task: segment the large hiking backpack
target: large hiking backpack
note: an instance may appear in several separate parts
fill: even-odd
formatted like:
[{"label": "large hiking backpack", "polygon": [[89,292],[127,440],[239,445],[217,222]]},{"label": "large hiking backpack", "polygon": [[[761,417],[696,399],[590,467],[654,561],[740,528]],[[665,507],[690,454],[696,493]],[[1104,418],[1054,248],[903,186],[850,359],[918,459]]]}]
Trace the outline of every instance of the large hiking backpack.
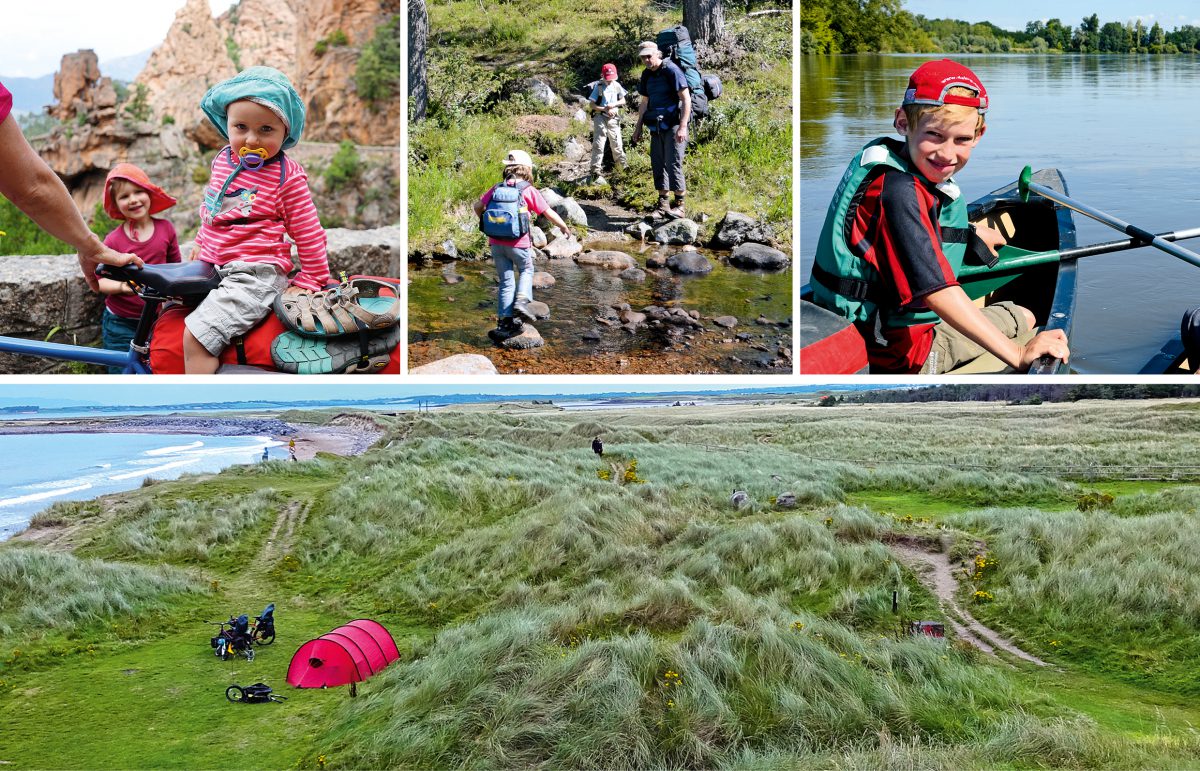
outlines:
[{"label": "large hiking backpack", "polygon": [[524,189],[530,186],[529,182],[521,180],[512,185],[506,182],[495,187],[488,203],[480,217],[480,230],[489,237],[510,240],[518,239],[530,232],[531,225],[529,212],[522,195]]},{"label": "large hiking backpack", "polygon": [[692,115],[697,118],[706,117],[709,113],[708,101],[719,98],[721,91],[721,83],[716,75],[703,75],[698,68],[697,56],[688,31],[684,26],[678,25],[659,32],[656,38],[656,43],[661,52],[683,71],[691,92],[692,108]]}]

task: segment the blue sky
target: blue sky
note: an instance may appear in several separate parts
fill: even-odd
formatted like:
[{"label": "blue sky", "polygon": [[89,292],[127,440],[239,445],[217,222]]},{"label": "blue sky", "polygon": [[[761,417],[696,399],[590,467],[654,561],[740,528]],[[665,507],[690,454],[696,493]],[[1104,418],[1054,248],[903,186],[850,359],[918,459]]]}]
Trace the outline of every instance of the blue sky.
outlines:
[{"label": "blue sky", "polygon": [[[290,379],[282,384],[256,383],[188,384],[138,383],[123,378],[121,383],[111,385],[90,381],[85,384],[81,381],[68,385],[37,383],[0,385],[0,406],[15,404],[39,405],[62,399],[92,404],[144,406],[255,400],[287,401],[326,400],[362,400],[386,397],[400,398],[452,394],[588,394],[614,391],[653,393],[665,391],[693,393],[755,387],[747,382],[723,382],[681,377],[670,383],[608,382],[569,383],[555,382],[524,382],[517,384],[402,384],[382,385],[334,383],[326,384],[297,384]],[[788,385],[783,382],[771,382],[760,387],[778,387]]]},{"label": "blue sky", "polygon": [[972,22],[989,21],[1005,29],[1023,30],[1028,21],[1058,18],[1065,24],[1077,27],[1081,19],[1094,13],[1098,15],[1102,24],[1111,21],[1126,21],[1140,17],[1149,27],[1156,21],[1168,30],[1187,24],[1200,26],[1200,4],[1192,0],[1153,0],[1134,4],[1115,0],[1070,0],[1048,3],[1043,0],[972,0],[904,0],[904,8],[910,12],[932,18],[954,18]]},{"label": "blue sky", "polygon": [[[177,11],[185,6],[185,0],[154,0],[150,2],[113,2],[109,0],[53,0],[53,2],[10,2],[5,5],[6,29],[4,44],[0,49],[0,76],[36,77],[52,73],[58,69],[62,55],[81,49],[94,49],[101,61],[135,54],[157,46],[164,39]],[[209,0],[214,17],[227,10],[236,0]]]}]

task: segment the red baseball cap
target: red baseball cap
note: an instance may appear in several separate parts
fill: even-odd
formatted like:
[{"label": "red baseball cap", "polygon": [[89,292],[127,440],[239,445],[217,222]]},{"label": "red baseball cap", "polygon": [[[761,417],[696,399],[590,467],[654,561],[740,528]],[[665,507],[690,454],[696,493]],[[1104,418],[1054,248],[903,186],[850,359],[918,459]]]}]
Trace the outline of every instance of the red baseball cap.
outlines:
[{"label": "red baseball cap", "polygon": [[615,64],[607,63],[602,66],[601,73],[602,78],[606,78],[610,73],[615,79],[617,76],[617,69]]},{"label": "red baseball cap", "polygon": [[[902,105],[917,104],[934,105],[953,104],[974,107],[981,113],[985,113],[988,107],[988,100],[985,88],[975,74],[965,66],[948,59],[928,61],[919,67],[910,77]],[[949,89],[956,86],[967,88],[977,93],[974,97],[947,93]]]}]

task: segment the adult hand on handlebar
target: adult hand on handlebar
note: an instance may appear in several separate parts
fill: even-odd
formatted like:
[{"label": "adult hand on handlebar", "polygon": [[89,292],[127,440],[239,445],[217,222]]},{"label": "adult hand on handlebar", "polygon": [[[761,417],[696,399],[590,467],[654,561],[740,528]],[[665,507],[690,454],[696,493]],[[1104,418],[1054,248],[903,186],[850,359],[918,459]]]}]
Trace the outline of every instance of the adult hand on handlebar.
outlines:
[{"label": "adult hand on handlebar", "polygon": [[99,291],[99,286],[95,271],[100,264],[119,266],[134,265],[138,267],[144,267],[144,261],[135,254],[117,252],[96,239],[94,249],[86,252],[82,251],[78,253],[78,257],[83,275],[89,286],[94,291]]}]

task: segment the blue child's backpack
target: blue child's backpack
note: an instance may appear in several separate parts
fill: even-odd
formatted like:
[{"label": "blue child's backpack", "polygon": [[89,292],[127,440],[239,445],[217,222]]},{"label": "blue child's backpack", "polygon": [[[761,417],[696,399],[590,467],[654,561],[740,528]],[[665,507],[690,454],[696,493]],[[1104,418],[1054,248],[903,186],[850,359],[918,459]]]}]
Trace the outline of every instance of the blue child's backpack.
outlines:
[{"label": "blue child's backpack", "polygon": [[530,186],[529,182],[521,180],[514,183],[506,182],[495,187],[488,203],[480,217],[480,230],[489,237],[508,240],[518,239],[530,232],[531,225],[529,212],[522,195],[524,189]]}]

